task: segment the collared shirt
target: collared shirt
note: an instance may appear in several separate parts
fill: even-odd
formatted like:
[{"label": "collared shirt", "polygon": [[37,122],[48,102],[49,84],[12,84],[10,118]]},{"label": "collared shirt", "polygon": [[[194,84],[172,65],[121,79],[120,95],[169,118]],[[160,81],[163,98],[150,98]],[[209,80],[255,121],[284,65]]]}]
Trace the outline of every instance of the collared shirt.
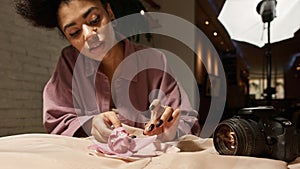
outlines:
[{"label": "collared shirt", "polygon": [[160,99],[163,105],[168,105],[175,109],[178,108],[182,109],[178,130],[179,135],[188,134],[193,134],[198,135],[200,131],[198,120],[198,113],[192,109],[188,101],[188,98],[173,76],[167,65],[167,61],[163,53],[157,50],[134,44],[127,40],[123,40],[125,57],[114,73],[112,81],[100,70],[101,62],[90,59],[80,54],[74,47],[70,46],[64,48],[58,62],[53,74],[44,89],[43,98],[43,121],[45,128],[48,133],[58,134],[72,136],[83,136],[81,126],[98,114],[102,112],[110,111],[112,105],[118,109],[121,122],[128,125],[136,127],[143,128],[145,123],[149,121],[150,115],[149,106],[152,99]]}]

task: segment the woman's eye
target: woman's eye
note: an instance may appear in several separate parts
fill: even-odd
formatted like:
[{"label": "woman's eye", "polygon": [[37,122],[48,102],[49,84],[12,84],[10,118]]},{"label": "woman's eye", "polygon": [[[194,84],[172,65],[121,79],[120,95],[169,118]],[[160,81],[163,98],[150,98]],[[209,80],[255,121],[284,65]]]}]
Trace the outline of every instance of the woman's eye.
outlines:
[{"label": "woman's eye", "polygon": [[91,20],[89,24],[92,25],[97,25],[99,23],[100,19],[100,17],[98,15],[97,17]]},{"label": "woman's eye", "polygon": [[79,35],[79,34],[81,30],[76,30],[78,31],[75,31],[69,34],[71,37],[75,37],[75,36]]}]

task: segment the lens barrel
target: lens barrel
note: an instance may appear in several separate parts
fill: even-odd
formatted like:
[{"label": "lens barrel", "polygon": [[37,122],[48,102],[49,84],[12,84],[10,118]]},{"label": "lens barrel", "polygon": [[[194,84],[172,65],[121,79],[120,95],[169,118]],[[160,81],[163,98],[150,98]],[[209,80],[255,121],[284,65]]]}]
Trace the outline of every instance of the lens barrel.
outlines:
[{"label": "lens barrel", "polygon": [[220,123],[217,127],[214,132],[213,139],[214,146],[217,151],[221,154],[226,155],[234,155],[255,156],[261,154],[265,148],[265,144],[264,137],[258,126],[259,126],[257,122],[251,119],[231,118]]}]

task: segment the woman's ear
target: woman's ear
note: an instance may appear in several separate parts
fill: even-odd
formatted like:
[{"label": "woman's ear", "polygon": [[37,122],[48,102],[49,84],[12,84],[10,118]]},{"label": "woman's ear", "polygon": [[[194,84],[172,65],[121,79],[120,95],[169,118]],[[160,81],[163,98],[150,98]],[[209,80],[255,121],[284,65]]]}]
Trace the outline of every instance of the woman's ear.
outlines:
[{"label": "woman's ear", "polygon": [[106,10],[108,14],[108,15],[112,21],[113,20],[116,19],[114,13],[111,8],[110,4],[108,2],[106,5]]}]

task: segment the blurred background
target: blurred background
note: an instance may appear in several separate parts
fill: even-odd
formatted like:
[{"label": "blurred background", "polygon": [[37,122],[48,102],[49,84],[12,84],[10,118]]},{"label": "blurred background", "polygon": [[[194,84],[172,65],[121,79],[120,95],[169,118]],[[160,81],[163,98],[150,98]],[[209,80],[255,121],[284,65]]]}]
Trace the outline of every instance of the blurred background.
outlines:
[{"label": "blurred background", "polygon": [[[265,105],[272,105],[284,115],[292,120],[299,127],[300,93],[298,87],[300,83],[300,34],[298,30],[293,37],[279,42],[272,43],[272,56],[271,87],[274,92],[271,95],[271,101],[266,99],[267,77],[267,69],[266,46],[258,47],[249,43],[233,40],[224,26],[218,19],[220,13],[226,0],[190,0],[186,1],[178,0],[127,0],[125,4],[123,0],[111,0],[117,9],[119,4],[124,11],[118,10],[117,16],[127,15],[126,11],[134,12],[149,11],[169,13],[185,19],[192,23],[205,33],[217,51],[223,64],[227,80],[227,94],[226,105],[223,116],[224,119],[232,116],[242,107]],[[0,136],[34,132],[44,132],[42,121],[42,89],[50,77],[58,59],[61,49],[69,43],[59,34],[58,30],[39,29],[31,26],[15,13],[12,0],[2,0],[0,4],[0,126]],[[204,124],[210,105],[211,97],[218,97],[211,95],[211,85],[208,76],[214,76],[218,78],[219,70],[215,69],[217,63],[206,54],[208,68],[205,69],[201,58],[204,57],[202,52],[195,53],[180,42],[172,38],[160,35],[141,35],[130,39],[136,42],[171,51],[182,59],[194,74],[197,82],[200,99],[200,125]],[[151,26],[159,26],[155,18],[151,18]]]}]

